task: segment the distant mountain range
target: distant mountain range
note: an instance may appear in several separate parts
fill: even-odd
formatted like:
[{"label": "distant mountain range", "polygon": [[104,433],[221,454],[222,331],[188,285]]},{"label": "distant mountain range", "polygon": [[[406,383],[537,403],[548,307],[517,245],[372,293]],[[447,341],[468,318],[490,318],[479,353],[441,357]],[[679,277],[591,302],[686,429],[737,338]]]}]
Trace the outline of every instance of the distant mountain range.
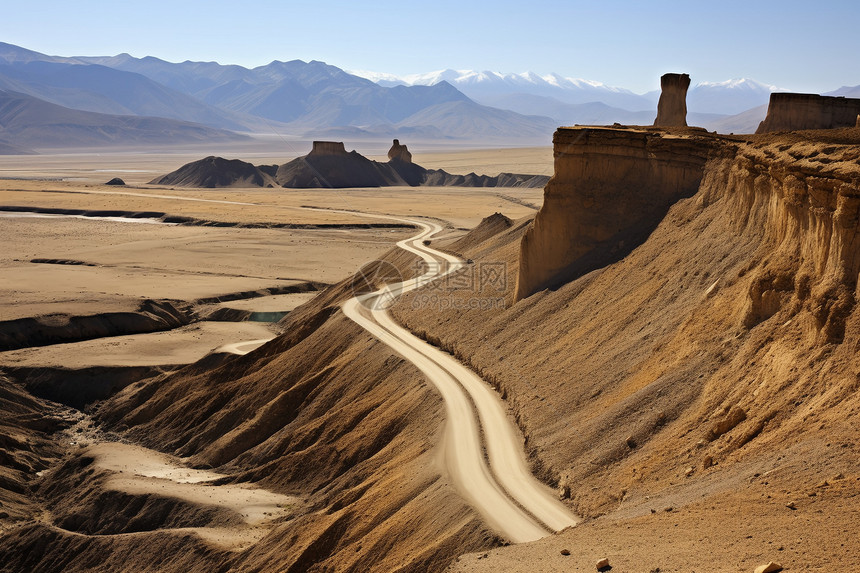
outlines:
[{"label": "distant mountain range", "polygon": [[[488,71],[460,70],[447,70],[399,77],[391,74],[359,71],[355,73],[385,86],[434,85],[441,82],[449,83],[478,103],[529,114],[547,115],[559,123],[603,124],[614,122],[640,124],[653,122],[660,91],[637,94],[629,90],[583,79],[564,77],[554,73],[542,76],[532,72],[509,74]],[[719,124],[730,116],[743,113],[768,103],[770,92],[779,91],[777,87],[746,79],[737,79],[721,82],[700,82],[689,90],[687,101],[690,124],[706,127]]]},{"label": "distant mountain range", "polygon": [[[29,149],[147,143],[155,145],[241,138],[236,132],[276,134],[313,138],[403,138],[548,145],[556,126],[578,124],[650,124],[655,116],[658,91],[641,94],[597,82],[560,76],[447,70],[401,77],[367,72],[350,73],[319,61],[276,61],[253,69],[210,62],[172,63],[152,57],[136,58],[127,54],[99,57],[63,57],[47,55],[0,42],[0,153],[23,152]],[[752,132],[764,117],[769,94],[777,88],[747,79],[698,83],[688,93],[689,124],[727,132]],[[860,87],[841,87],[830,94],[853,96],[860,94]]]},{"label": "distant mountain range", "polygon": [[15,154],[30,152],[32,148],[94,147],[106,145],[161,145],[167,142],[187,143],[192,142],[202,143],[235,141],[250,139],[246,136],[196,123],[150,116],[118,115],[104,114],[67,108],[25,94],[0,89],[0,153]]},{"label": "distant mountain range", "polygon": [[[28,106],[41,102],[67,110],[68,120],[49,138],[50,129],[44,123],[26,132],[18,120],[15,131],[10,130],[11,120],[0,108],[0,142],[10,148],[79,146],[84,139],[69,127],[81,123],[89,125],[88,145],[115,144],[127,135],[127,143],[181,143],[198,137],[187,132],[189,122],[203,128],[307,137],[385,137],[412,136],[416,138],[485,140],[489,143],[511,141],[538,143],[549,141],[556,122],[544,116],[528,117],[510,110],[495,109],[476,103],[445,81],[429,86],[382,86],[322,62],[278,61],[252,69],[209,62],[170,63],[153,57],[135,58],[127,54],[109,57],[54,57],[0,42],[0,92],[6,101],[29,96]],[[150,117],[181,122],[159,139],[150,134],[145,137],[138,131],[126,132],[119,127],[112,133],[91,129],[92,119],[71,111],[97,113],[114,117],[114,126],[129,122],[117,118]],[[51,116],[59,119],[61,110],[53,106]]]}]

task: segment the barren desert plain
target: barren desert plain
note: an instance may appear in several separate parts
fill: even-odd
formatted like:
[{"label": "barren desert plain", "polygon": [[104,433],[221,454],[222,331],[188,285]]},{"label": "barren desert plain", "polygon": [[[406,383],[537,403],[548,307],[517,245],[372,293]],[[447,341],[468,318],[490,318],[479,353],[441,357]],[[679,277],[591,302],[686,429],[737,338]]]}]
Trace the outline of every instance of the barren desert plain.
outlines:
[{"label": "barren desert plain", "polygon": [[[553,147],[490,149],[410,145],[414,163],[455,173],[553,175],[548,188],[404,187],[309,189],[233,187],[210,189],[151,185],[150,180],[212,153],[261,165],[278,164],[307,152],[310,142],[286,146],[276,140],[216,149],[119,149],[0,157],[0,567],[0,571],[487,571],[752,572],[773,561],[772,571],[860,571],[860,316],[855,305],[860,253],[860,128],[731,138],[688,129],[616,128],[560,128]],[[528,248],[541,242],[593,244],[582,273],[527,293],[524,286],[560,270],[549,247],[543,259]],[[388,141],[347,146],[383,162]],[[557,226],[564,209],[587,214],[571,225],[582,237]],[[605,157],[634,156],[620,180]],[[655,199],[659,185],[680,188],[678,197]],[[688,191],[681,189],[696,168],[700,176]],[[116,176],[126,185],[104,185]]]}]

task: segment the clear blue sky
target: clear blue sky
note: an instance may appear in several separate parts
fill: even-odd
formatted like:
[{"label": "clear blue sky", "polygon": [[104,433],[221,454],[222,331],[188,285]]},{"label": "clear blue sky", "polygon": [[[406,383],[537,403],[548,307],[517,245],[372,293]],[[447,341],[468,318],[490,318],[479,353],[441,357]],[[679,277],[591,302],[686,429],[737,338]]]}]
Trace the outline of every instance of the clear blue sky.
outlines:
[{"label": "clear blue sky", "polygon": [[694,83],[746,77],[791,90],[820,92],[860,83],[860,3],[855,0],[782,1],[762,0],[669,1],[439,0],[432,2],[386,1],[160,0],[137,2],[89,0],[5,1],[0,16],[0,40],[52,55],[113,55],[124,51],[139,57],[151,55],[170,61],[197,60],[256,66],[275,60],[321,60],[342,68],[409,74],[446,68],[558,74],[600,81],[642,92],[659,88],[659,76],[666,71],[690,72]]}]

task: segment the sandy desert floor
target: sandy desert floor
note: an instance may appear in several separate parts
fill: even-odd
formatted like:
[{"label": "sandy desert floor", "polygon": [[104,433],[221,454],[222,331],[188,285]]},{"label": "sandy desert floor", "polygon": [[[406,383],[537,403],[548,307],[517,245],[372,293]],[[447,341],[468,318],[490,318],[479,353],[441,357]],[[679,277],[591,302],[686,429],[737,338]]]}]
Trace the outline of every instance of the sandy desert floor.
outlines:
[{"label": "sandy desert floor", "polygon": [[[104,313],[135,312],[143,300],[175,300],[209,311],[216,307],[260,313],[286,313],[313,296],[313,292],[281,293],[277,290],[314,283],[316,289],[344,278],[413,232],[408,228],[361,228],[368,222],[385,224],[391,221],[350,215],[344,211],[430,217],[441,221],[455,233],[475,226],[487,214],[498,211],[515,218],[533,214],[542,201],[542,189],[394,188],[329,190],[173,189],[146,185],[149,180],[200,156],[192,151],[165,153],[119,152],[0,157],[0,206],[88,211],[154,212],[231,224],[260,224],[260,228],[172,225],[142,220],[0,212],[0,235],[4,240],[0,258],[0,322],[36,317],[49,322]],[[201,321],[165,332],[125,335],[0,352],[0,366],[84,368],[88,366],[180,364],[191,362],[222,345],[274,336],[274,327],[264,322]],[[552,173],[552,156],[550,148],[417,152],[414,160],[432,168],[443,168],[455,173],[513,171],[540,174]],[[256,149],[238,150],[236,156],[259,164],[282,162],[288,157]],[[284,224],[304,226],[336,224],[342,228],[264,228]],[[122,177],[127,185],[121,188],[102,184],[114,177]],[[294,156],[305,152],[297,144]]]}]

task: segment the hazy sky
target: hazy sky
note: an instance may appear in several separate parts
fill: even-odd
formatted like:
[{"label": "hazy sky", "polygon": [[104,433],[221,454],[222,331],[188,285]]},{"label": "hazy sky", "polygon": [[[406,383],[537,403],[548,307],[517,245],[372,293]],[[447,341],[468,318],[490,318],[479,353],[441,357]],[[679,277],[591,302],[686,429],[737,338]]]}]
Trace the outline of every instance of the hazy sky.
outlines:
[{"label": "hazy sky", "polygon": [[595,80],[641,92],[659,88],[659,76],[667,71],[688,72],[694,83],[746,77],[789,90],[819,92],[860,83],[860,3],[855,0],[752,0],[676,1],[436,0],[432,2],[389,1],[157,0],[138,2],[86,0],[4,1],[0,18],[0,40],[52,55],[113,55],[124,51],[139,57],[150,55],[170,61],[198,60],[256,66],[275,60],[321,60],[342,68],[406,74],[449,68],[513,72],[532,71]]}]

